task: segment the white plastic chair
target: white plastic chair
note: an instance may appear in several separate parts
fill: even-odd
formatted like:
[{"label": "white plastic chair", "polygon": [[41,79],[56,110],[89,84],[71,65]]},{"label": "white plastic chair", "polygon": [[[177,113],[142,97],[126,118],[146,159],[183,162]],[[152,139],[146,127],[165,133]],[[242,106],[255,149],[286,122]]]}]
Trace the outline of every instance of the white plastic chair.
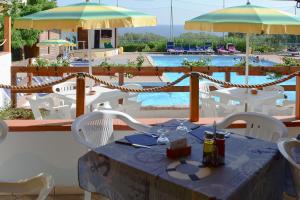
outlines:
[{"label": "white plastic chair", "polygon": [[277,142],[278,148],[280,152],[285,158],[289,163],[292,171],[294,183],[295,183],[297,192],[298,200],[300,196],[300,163],[297,163],[295,159],[295,155],[293,155],[294,151],[296,151],[300,152],[300,141],[295,139],[296,138],[285,138],[283,139],[282,139]]},{"label": "white plastic chair", "polygon": [[263,105],[262,108],[262,112],[265,114],[272,116],[290,116],[295,115],[295,102],[293,101],[287,100],[283,100],[282,105]]},{"label": "white plastic chair", "polygon": [[[53,119],[71,119],[71,106],[69,105],[60,105],[56,106],[55,103],[54,98],[48,97],[39,98],[35,97],[36,98],[29,98],[31,97],[25,99],[29,100],[28,101],[33,113],[34,117],[36,120]],[[45,109],[46,111],[45,115],[42,115],[41,110],[41,109]]]},{"label": "white plastic chair", "polygon": [[205,82],[200,82],[199,85],[199,91],[203,94],[207,93],[208,94],[210,95],[211,90],[212,92],[211,88],[213,87],[217,89],[217,90],[219,89],[223,89],[223,87],[222,87],[218,84],[213,82],[209,82],[203,81]]},{"label": "white plastic chair", "polygon": [[243,112],[241,113],[233,114],[227,117],[217,124],[217,128],[221,129],[225,129],[234,122],[237,121],[242,121],[246,122],[246,127],[244,130],[244,135],[261,139],[268,141],[276,142],[279,138],[285,137],[288,135],[288,131],[286,127],[281,121],[274,118],[260,113],[248,112]]},{"label": "white plastic chair", "polygon": [[[76,118],[72,124],[71,130],[72,134],[78,143],[85,145],[87,148],[92,149],[108,144],[109,142],[113,142],[114,138],[113,133],[113,118],[119,119],[123,121],[132,128],[139,131],[149,131],[150,126],[144,125],[134,119],[127,114],[119,111],[111,110],[100,110],[93,112],[89,113]],[[87,200],[91,200],[91,193],[85,190],[84,199]]]},{"label": "white plastic chair", "polygon": [[231,114],[236,113],[243,111],[244,107],[241,105],[236,105],[224,104],[220,102],[217,102],[214,98],[210,96],[210,94],[202,92],[199,92],[199,98],[201,106],[200,113],[202,117],[223,117]]},{"label": "white plastic chair", "polygon": [[[0,193],[7,193],[13,195],[35,194],[37,193],[38,195],[37,200],[46,200],[47,197],[49,193],[50,193],[54,186],[54,182],[53,177],[49,175],[44,173],[42,173],[38,175],[38,176],[16,182],[4,182],[0,181]],[[8,128],[5,122],[1,120],[0,121],[0,144],[4,141],[6,137],[8,132]]]},{"label": "white plastic chair", "polygon": [[150,127],[146,125],[142,124],[127,114],[119,111],[111,110],[101,110],[95,112],[89,113],[76,118],[72,124],[71,131],[72,129],[72,134],[79,143],[82,144],[91,149],[94,149],[101,146],[113,141],[113,119],[119,119],[123,121],[132,128],[139,131],[149,131]]},{"label": "white plastic chair", "polygon": [[278,85],[271,85],[273,86],[268,86],[263,88],[264,91],[273,91],[284,92],[284,88],[282,86]]},{"label": "white plastic chair", "polygon": [[68,94],[68,92],[76,90],[76,82],[64,82],[53,86],[52,89],[54,93],[64,94]]},{"label": "white plastic chair", "polygon": [[53,188],[54,186],[54,182],[53,177],[44,173],[40,174],[31,178],[18,181],[19,182],[0,182],[0,192],[3,193],[8,193],[12,195],[19,195],[34,194],[38,194],[37,200],[46,200],[49,194]]},{"label": "white plastic chair", "polygon": [[[130,114],[132,113],[135,114],[135,113],[140,111],[141,105],[141,103],[137,101],[138,93],[134,92],[128,92],[127,94],[127,98],[124,98],[123,100],[123,104],[121,105],[121,109],[120,111]],[[123,86],[130,89],[143,89],[143,86],[139,84],[127,84]]]}]

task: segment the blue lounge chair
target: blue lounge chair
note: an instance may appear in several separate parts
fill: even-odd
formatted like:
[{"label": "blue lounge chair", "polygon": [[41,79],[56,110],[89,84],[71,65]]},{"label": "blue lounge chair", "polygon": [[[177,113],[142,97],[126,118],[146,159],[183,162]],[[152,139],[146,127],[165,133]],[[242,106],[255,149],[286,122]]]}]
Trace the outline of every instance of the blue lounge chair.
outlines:
[{"label": "blue lounge chair", "polygon": [[183,47],[184,53],[189,53],[190,49],[190,47],[189,46],[185,46]]},{"label": "blue lounge chair", "polygon": [[172,53],[176,53],[175,49],[175,45],[174,42],[167,42],[166,47],[166,51],[171,54]]},{"label": "blue lounge chair", "polygon": [[185,52],[183,47],[175,47],[175,53],[178,54],[183,54]]}]

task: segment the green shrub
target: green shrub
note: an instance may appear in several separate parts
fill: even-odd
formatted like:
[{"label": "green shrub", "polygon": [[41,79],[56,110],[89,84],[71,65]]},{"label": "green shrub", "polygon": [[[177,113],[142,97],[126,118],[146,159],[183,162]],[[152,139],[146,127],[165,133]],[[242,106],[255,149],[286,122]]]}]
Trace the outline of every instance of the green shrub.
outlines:
[{"label": "green shrub", "polygon": [[184,61],[182,63],[183,66],[190,67],[200,67],[209,66],[209,62],[212,61],[208,58],[201,58],[197,61],[190,61],[186,59],[184,59]]},{"label": "green shrub", "polygon": [[7,106],[0,109],[0,119],[5,120],[26,119],[34,119],[34,116],[31,110],[30,109],[20,108],[12,108],[11,106]]},{"label": "green shrub", "polygon": [[146,44],[143,50],[141,51],[146,52],[150,52],[151,50],[151,48]]}]

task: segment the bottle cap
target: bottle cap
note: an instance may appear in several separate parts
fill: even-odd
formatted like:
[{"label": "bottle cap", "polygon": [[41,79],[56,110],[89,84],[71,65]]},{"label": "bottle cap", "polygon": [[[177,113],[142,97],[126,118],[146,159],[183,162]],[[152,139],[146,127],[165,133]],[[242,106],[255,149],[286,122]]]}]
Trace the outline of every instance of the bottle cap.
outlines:
[{"label": "bottle cap", "polygon": [[214,134],[211,132],[207,131],[203,132],[205,133],[205,138],[208,139],[213,139],[214,138]]},{"label": "bottle cap", "polygon": [[219,139],[224,139],[225,138],[225,134],[220,132],[217,132],[216,134],[216,138]]}]

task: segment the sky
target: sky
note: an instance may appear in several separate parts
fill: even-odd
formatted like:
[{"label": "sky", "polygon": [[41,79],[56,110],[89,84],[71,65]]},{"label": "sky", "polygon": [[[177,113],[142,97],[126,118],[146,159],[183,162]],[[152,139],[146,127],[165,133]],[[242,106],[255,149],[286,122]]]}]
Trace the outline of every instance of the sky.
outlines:
[{"label": "sky", "polygon": [[[174,25],[183,25],[185,21],[198,16],[214,10],[221,9],[223,6],[223,0],[173,0]],[[118,1],[119,5],[120,6],[157,16],[158,24],[161,25],[165,25],[170,24],[170,4],[171,0],[105,0],[100,0],[101,3],[111,5],[116,5]],[[270,7],[282,10],[291,13],[295,14],[295,2],[291,1],[283,1],[261,0],[250,0],[251,4],[261,6]],[[236,6],[240,5],[245,4],[247,0],[224,0],[226,7]],[[84,1],[85,0],[57,0],[59,6],[72,4],[77,3]],[[90,0],[91,2],[95,2],[99,3],[99,0]],[[298,16],[300,16],[300,8],[296,11],[298,11]]]}]

